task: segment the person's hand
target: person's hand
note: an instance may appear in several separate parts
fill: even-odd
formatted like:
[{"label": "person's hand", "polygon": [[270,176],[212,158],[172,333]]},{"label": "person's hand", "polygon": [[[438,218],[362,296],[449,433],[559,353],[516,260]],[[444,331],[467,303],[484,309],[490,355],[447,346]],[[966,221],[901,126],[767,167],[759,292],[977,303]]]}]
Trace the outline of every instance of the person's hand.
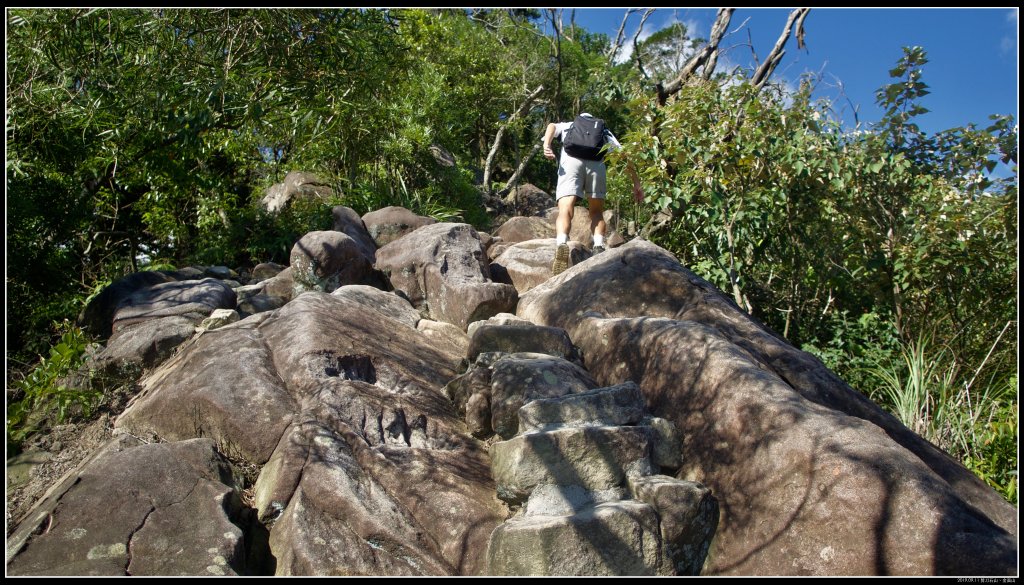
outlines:
[{"label": "person's hand", "polygon": [[544,148],[544,156],[550,160],[554,160],[556,157],[550,145],[545,145]]}]

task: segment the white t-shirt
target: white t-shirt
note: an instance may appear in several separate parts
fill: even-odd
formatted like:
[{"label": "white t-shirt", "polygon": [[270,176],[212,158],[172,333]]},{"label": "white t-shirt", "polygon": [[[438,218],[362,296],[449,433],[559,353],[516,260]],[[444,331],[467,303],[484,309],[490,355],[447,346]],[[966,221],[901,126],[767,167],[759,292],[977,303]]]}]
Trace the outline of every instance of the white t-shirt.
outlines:
[{"label": "white t-shirt", "polygon": [[[608,143],[610,151],[621,148],[621,145],[612,132],[606,127],[604,131],[606,142]],[[555,124],[555,129],[560,141],[564,142],[566,133],[570,128],[574,122],[562,122]],[[564,157],[575,158],[565,152],[564,147],[562,149],[561,156]],[[585,115],[583,117],[592,118],[594,116]]]}]

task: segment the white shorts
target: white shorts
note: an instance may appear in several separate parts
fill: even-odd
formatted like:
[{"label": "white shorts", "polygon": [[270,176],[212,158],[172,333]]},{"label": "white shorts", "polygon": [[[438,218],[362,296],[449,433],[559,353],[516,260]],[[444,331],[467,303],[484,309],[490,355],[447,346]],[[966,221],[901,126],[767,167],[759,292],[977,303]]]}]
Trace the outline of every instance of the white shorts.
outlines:
[{"label": "white shorts", "polygon": [[577,159],[568,155],[563,152],[560,159],[556,192],[556,200],[566,196],[574,196],[581,197],[585,195],[589,198],[604,199],[606,195],[606,164],[602,161],[593,161]]}]

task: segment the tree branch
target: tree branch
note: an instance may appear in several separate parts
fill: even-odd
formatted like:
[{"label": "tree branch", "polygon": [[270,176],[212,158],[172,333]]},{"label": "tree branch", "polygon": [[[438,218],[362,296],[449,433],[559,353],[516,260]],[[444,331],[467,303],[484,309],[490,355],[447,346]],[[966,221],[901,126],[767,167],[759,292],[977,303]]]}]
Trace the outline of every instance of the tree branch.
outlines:
[{"label": "tree branch", "polygon": [[631,14],[640,10],[635,8],[631,8],[626,11],[617,33],[616,38],[612,46],[606,54],[606,57],[609,62],[613,62],[615,57],[622,46],[622,42],[624,39],[624,32],[627,21]]},{"label": "tree branch", "polygon": [[[717,51],[718,47],[728,28],[734,8],[723,8],[718,10],[708,44],[693,56],[682,69],[676,79],[664,86],[659,84],[657,88],[659,105],[664,105],[670,97],[679,92],[684,84],[700,66],[705,64]],[[717,62],[717,54],[714,60],[715,65]]]},{"label": "tree branch", "polygon": [[804,48],[804,35],[803,22],[809,12],[810,8],[799,8],[792,11],[780,36],[772,50],[763,63],[759,66],[751,80],[756,89],[761,89],[778,65],[785,53],[784,47],[792,33],[793,26],[796,25],[798,48]]},{"label": "tree branch", "polygon": [[633,39],[633,48],[634,46],[633,54],[636,60],[637,67],[644,79],[648,79],[649,77],[645,70],[644,71],[638,44],[638,39],[642,31],[644,23],[654,11],[655,9],[651,8],[647,8],[642,18]]},{"label": "tree branch", "polygon": [[483,186],[485,191],[489,191],[490,180],[493,169],[493,162],[507,130],[516,119],[526,114],[534,101],[544,89],[544,85],[539,85],[536,89],[531,92],[524,100],[520,107],[514,112],[498,130],[491,148],[486,159],[483,177]]}]

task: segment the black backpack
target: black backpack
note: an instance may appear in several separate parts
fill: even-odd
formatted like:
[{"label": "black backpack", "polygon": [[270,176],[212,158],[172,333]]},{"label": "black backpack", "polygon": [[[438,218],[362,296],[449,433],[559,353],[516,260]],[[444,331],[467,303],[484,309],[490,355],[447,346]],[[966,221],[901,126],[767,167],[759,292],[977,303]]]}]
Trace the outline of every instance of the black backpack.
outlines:
[{"label": "black backpack", "polygon": [[605,125],[602,119],[580,116],[576,117],[563,139],[563,148],[567,153],[575,158],[594,161],[602,161],[604,157],[602,150],[605,144]]}]

